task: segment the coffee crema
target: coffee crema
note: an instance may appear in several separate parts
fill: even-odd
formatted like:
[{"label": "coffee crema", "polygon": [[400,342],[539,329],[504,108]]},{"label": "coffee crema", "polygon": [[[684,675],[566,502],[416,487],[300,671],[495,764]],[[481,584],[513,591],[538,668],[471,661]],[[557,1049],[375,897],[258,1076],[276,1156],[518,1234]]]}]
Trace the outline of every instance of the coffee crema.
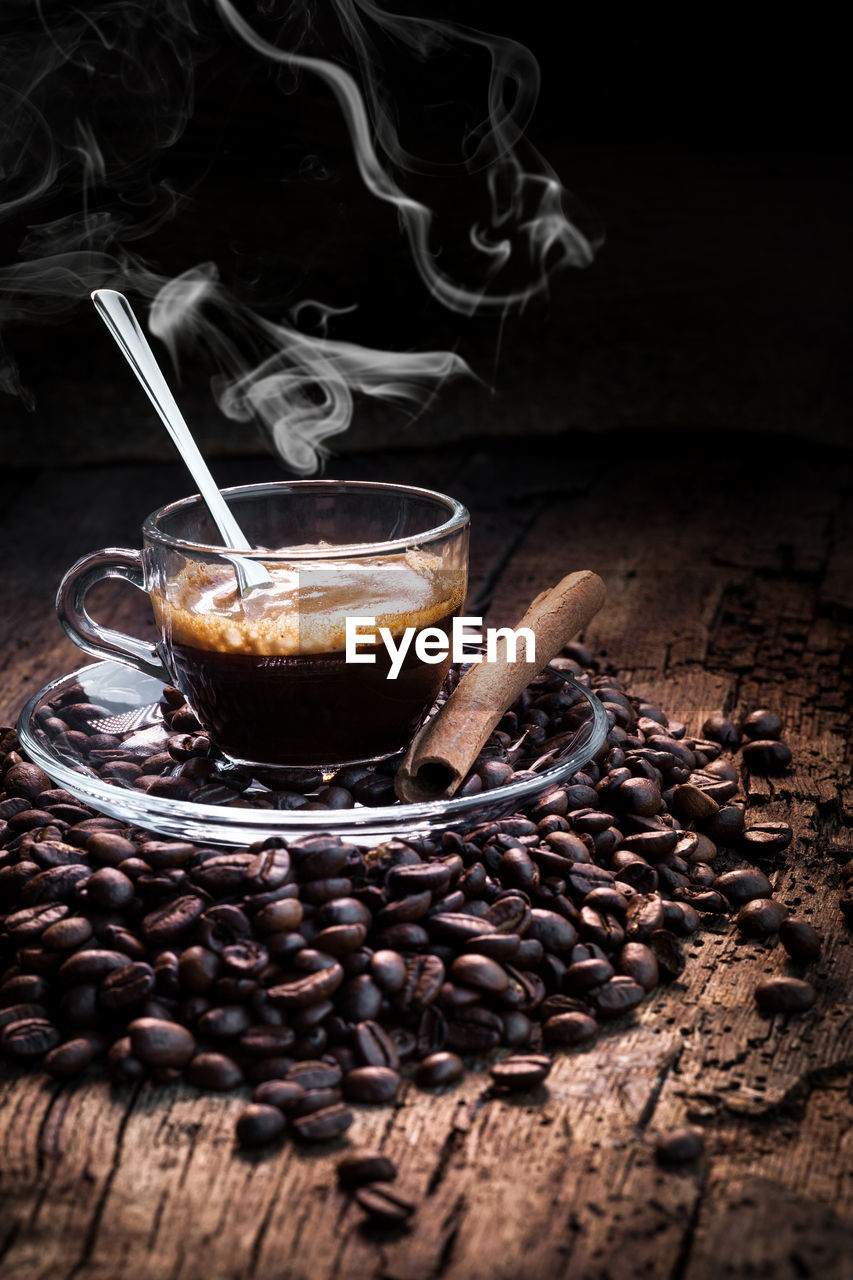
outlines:
[{"label": "coffee crema", "polygon": [[173,644],[222,653],[291,656],[313,654],[335,654],[346,650],[346,617],[361,616],[375,618],[375,630],[385,626],[396,639],[410,626],[418,630],[436,624],[461,609],[465,587],[464,573],[443,567],[436,557],[410,551],[404,555],[359,561],[273,562],[266,564],[273,586],[256,589],[241,598],[232,567],[220,562],[206,564],[191,562],[163,587],[153,587],[151,597],[157,623]]}]

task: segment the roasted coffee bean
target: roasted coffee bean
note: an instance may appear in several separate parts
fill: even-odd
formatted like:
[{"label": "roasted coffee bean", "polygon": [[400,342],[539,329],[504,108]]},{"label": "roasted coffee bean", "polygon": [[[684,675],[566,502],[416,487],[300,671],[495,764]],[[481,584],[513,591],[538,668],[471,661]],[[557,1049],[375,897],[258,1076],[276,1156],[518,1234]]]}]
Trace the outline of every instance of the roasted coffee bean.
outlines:
[{"label": "roasted coffee bean", "polygon": [[76,847],[57,840],[50,841],[46,840],[34,843],[30,846],[29,855],[38,866],[45,870],[60,866],[75,864],[85,864],[86,856],[84,852]]},{"label": "roasted coffee bean", "polygon": [[370,962],[370,972],[379,988],[387,994],[392,995],[402,990],[406,982],[407,966],[403,957],[397,952],[385,949],[374,952]]},{"label": "roasted coffee bean", "polygon": [[663,904],[659,893],[652,893],[645,895],[638,895],[629,902],[626,915],[626,926],[625,931],[628,938],[634,940],[645,940],[656,930],[663,926]]},{"label": "roasted coffee bean", "polygon": [[[532,914],[528,904],[522,897],[510,894],[495,901],[485,912],[483,918],[491,932],[524,934],[529,926]],[[431,923],[437,923],[439,917],[435,917]]]},{"label": "roasted coffee bean", "polygon": [[231,903],[205,908],[197,926],[196,937],[201,944],[218,953],[226,947],[250,938],[252,931],[248,916],[239,908]]},{"label": "roasted coffee bean", "polygon": [[442,986],[436,1002],[449,1017],[455,1011],[461,1009],[468,1008],[480,1003],[482,996],[481,992],[473,988],[458,986],[450,982],[445,982]]},{"label": "roasted coffee bean", "polygon": [[306,1089],[295,1080],[271,1079],[258,1084],[253,1092],[253,1102],[268,1105],[274,1106],[284,1113],[289,1114],[303,1102],[306,1096]]},{"label": "roasted coffee bean", "polygon": [[354,1117],[352,1112],[344,1103],[338,1103],[318,1111],[293,1119],[292,1128],[295,1137],[303,1141],[314,1142],[325,1142],[341,1136],[352,1124]]},{"label": "roasted coffee bean", "polygon": [[168,946],[184,937],[192,930],[204,911],[204,904],[200,898],[193,895],[179,897],[157,908],[143,919],[141,926],[143,935],[150,946]]},{"label": "roasted coffee bean", "polygon": [[629,941],[618,951],[617,966],[620,973],[634,979],[648,992],[657,985],[659,978],[659,966],[654,951],[643,942]]},{"label": "roasted coffee bean", "polygon": [[309,1115],[325,1109],[341,1102],[342,1096],[341,1090],[337,1088],[318,1088],[305,1091],[303,1098],[292,1106],[290,1113],[293,1117],[297,1117]]},{"label": "roasted coffee bean", "polygon": [[38,974],[25,974],[21,973],[7,978],[0,987],[0,1011],[18,1004],[42,1004],[50,993],[50,988],[46,979]]},{"label": "roasted coffee bean", "polygon": [[389,1227],[403,1227],[414,1214],[416,1209],[414,1202],[382,1184],[378,1185],[361,1186],[355,1193],[355,1199],[370,1221],[378,1226]]},{"label": "roasted coffee bean", "polygon": [[675,787],[673,795],[673,809],[683,820],[703,822],[717,814],[720,807],[714,799],[706,792],[691,783],[686,783]]},{"label": "roasted coffee bean", "polygon": [[755,1000],[761,1010],[770,1013],[794,1013],[806,1011],[814,1005],[816,998],[815,988],[809,983],[796,977],[780,976],[762,980],[755,988]]},{"label": "roasted coffee bean", "polygon": [[44,1054],[55,1047],[60,1042],[60,1035],[53,1023],[43,1016],[27,1016],[9,1022],[0,1029],[0,1051],[13,1058],[29,1059]]},{"label": "roasted coffee bean", "polygon": [[568,1046],[573,1046],[588,1043],[597,1036],[598,1026],[594,1018],[581,1011],[568,1010],[564,1012],[554,1014],[545,1021],[543,1027],[543,1035],[546,1043]]},{"label": "roasted coffee bean", "polygon": [[568,993],[579,994],[588,991],[606,981],[613,976],[614,970],[608,960],[591,958],[571,964],[567,969],[563,978],[563,990]]},{"label": "roasted coffee bean", "polygon": [[452,1083],[461,1078],[464,1073],[464,1065],[462,1059],[456,1054],[445,1050],[427,1055],[420,1063],[416,1072],[417,1083],[425,1087],[437,1087]]},{"label": "roasted coffee bean", "polygon": [[238,1143],[246,1149],[253,1149],[269,1145],[281,1137],[285,1129],[285,1120],[281,1111],[270,1105],[252,1103],[247,1106],[238,1119],[236,1125],[236,1135]]},{"label": "roasted coffee bean", "polygon": [[761,938],[776,933],[788,914],[786,906],[770,898],[757,898],[747,902],[737,914],[736,923],[739,930],[745,937]]},{"label": "roasted coffee bean", "polygon": [[155,985],[155,976],[153,968],[144,962],[131,962],[123,967],[112,970],[104,977],[99,990],[99,1001],[104,1008],[112,1012],[131,1008],[139,1004],[152,993]]},{"label": "roasted coffee bean", "polygon": [[[203,890],[216,897],[239,893],[247,888],[247,873],[252,861],[252,855],[247,852],[220,854],[206,859],[200,867],[192,868],[192,881]],[[201,802],[201,798],[195,798]]]},{"label": "roasted coffee bean", "polygon": [[534,893],[540,881],[540,870],[526,850],[522,848],[512,848],[503,853],[498,868],[498,873],[503,884],[530,893]]},{"label": "roasted coffee bean", "polygon": [[686,902],[701,914],[707,914],[716,915],[723,914],[729,910],[730,904],[721,892],[710,889],[694,888],[681,888],[674,891],[674,896],[680,901]]},{"label": "roasted coffee bean", "polygon": [[345,1154],[337,1163],[336,1170],[338,1181],[344,1188],[357,1187],[376,1182],[390,1182],[396,1179],[397,1169],[393,1161],[383,1154],[362,1148],[353,1150]]},{"label": "roasted coffee bean", "polygon": [[439,913],[428,918],[430,934],[441,941],[456,946],[462,946],[467,942],[480,936],[488,926],[484,924],[483,920],[472,914],[461,913]]},{"label": "roasted coffee bean", "polygon": [[580,933],[586,943],[598,946],[605,952],[611,952],[619,948],[624,940],[625,934],[622,924],[615,916],[601,914],[589,907],[585,906],[581,908],[579,926]]},{"label": "roasted coffee bean", "polygon": [[475,1053],[486,1052],[498,1046],[503,1030],[502,1022],[499,1016],[480,1006],[455,1011],[453,1016],[448,1018],[445,1043],[449,1049],[462,1053]]},{"label": "roasted coffee bean", "polygon": [[436,999],[445,977],[444,964],[435,955],[417,955],[407,963],[405,984],[396,999],[401,1009],[407,1013],[417,1013],[422,1011]]},{"label": "roasted coffee bean", "polygon": [[63,962],[58,971],[59,979],[68,984],[73,984],[100,980],[113,970],[123,968],[128,964],[128,957],[122,952],[105,949],[90,948],[76,952]]},{"label": "roasted coffee bean", "polygon": [[760,776],[781,774],[791,762],[792,757],[789,748],[782,742],[771,739],[757,739],[744,744],[742,751],[743,760],[749,771]]},{"label": "roasted coffee bean", "polygon": [[723,805],[737,793],[738,785],[736,781],[721,779],[704,771],[695,771],[690,776],[690,782],[719,805]]},{"label": "roasted coffee bean", "polygon": [[376,935],[375,941],[380,949],[396,950],[406,953],[424,951],[429,945],[429,932],[419,923],[402,923],[384,929]]},{"label": "roasted coffee bean", "polygon": [[179,970],[179,962],[177,953],[172,951],[163,951],[158,954],[154,961],[154,967],[157,989],[162,996],[169,998],[177,997],[180,993]]},{"label": "roasted coffee bean", "polygon": [[396,1047],[388,1034],[379,1023],[373,1020],[366,1020],[358,1023],[353,1032],[354,1048],[359,1060],[363,1065],[388,1067],[396,1071],[400,1064],[399,1054]]},{"label": "roasted coffee bean", "polygon": [[513,1055],[496,1063],[489,1069],[494,1085],[503,1090],[511,1092],[532,1088],[542,1083],[551,1071],[552,1059],[544,1055]]},{"label": "roasted coffee bean", "polygon": [[[250,1027],[240,1035],[239,1042],[243,1052],[253,1057],[270,1057],[281,1055],[293,1045],[295,1034],[291,1027],[279,1025],[258,1024]],[[265,1013],[277,1012],[262,1006],[260,1012]]]},{"label": "roasted coffee bean", "polygon": [[794,960],[806,963],[814,962],[821,957],[821,939],[816,930],[805,920],[795,917],[789,917],[781,922],[779,926],[779,938],[786,951]]},{"label": "roasted coffee bean", "polygon": [[612,794],[614,803],[619,806],[639,815],[650,816],[657,813],[661,805],[661,792],[658,783],[649,777],[635,776],[628,778],[615,788]]},{"label": "roasted coffee bean", "polygon": [[[620,851],[625,850],[649,862],[656,862],[675,850],[683,834],[668,828],[660,828],[652,831],[644,831],[628,835],[621,840]],[[626,864],[618,856],[614,861],[614,867],[621,867]]]},{"label": "roasted coffee bean", "polygon": [[340,1014],[346,1021],[355,1023],[373,1019],[379,1014],[383,1001],[383,993],[368,974],[361,974],[343,984],[336,997],[336,1006]]},{"label": "roasted coffee bean", "polygon": [[388,1103],[396,1096],[401,1082],[400,1073],[386,1066],[360,1066],[350,1070],[343,1077],[343,1093],[349,1100],[365,1103]]},{"label": "roasted coffee bean", "polygon": [[739,739],[739,733],[737,728],[731,720],[721,714],[713,714],[704,721],[702,728],[702,732],[705,737],[727,748],[733,748],[737,746]]},{"label": "roasted coffee bean", "polygon": [[342,1080],[342,1071],[338,1066],[319,1060],[307,1060],[296,1064],[289,1070],[287,1078],[300,1084],[306,1091],[319,1089],[338,1088]]},{"label": "roasted coffee bean", "polygon": [[6,1006],[0,1013],[0,1029],[19,1021],[31,1018],[41,1018],[46,1016],[47,1010],[41,1003],[33,1002]]},{"label": "roasted coffee bean", "polygon": [[644,988],[632,978],[617,974],[590,995],[598,1015],[602,1017],[616,1017],[637,1007],[646,994]]},{"label": "roasted coffee bean", "polygon": [[578,939],[577,931],[570,921],[553,911],[534,907],[530,912],[530,922],[527,929],[527,936],[539,941],[546,950],[557,954],[568,951],[574,946]]},{"label": "roasted coffee bean", "polygon": [[269,989],[269,995],[272,1000],[286,1009],[300,1009],[326,999],[336,991],[343,981],[345,973],[339,963],[333,962],[329,967],[315,972],[295,981],[274,986]]},{"label": "roasted coffee bean", "polygon": [[261,909],[254,918],[255,928],[263,935],[271,933],[288,932],[298,929],[302,922],[304,911],[302,904],[298,899],[286,898],[268,904]]},{"label": "roasted coffee bean", "polygon": [[533,1037],[533,1024],[526,1014],[516,1009],[502,1015],[503,1029],[501,1040],[506,1047],[517,1048],[529,1045]]},{"label": "roasted coffee bean", "polygon": [[538,939],[530,938],[522,938],[514,958],[514,968],[521,970],[531,970],[541,963],[544,953],[544,947]]},{"label": "roasted coffee bean", "polygon": [[45,772],[37,765],[27,762],[21,762],[12,766],[5,774],[3,778],[3,787],[8,797],[24,798],[28,800],[32,800],[52,787],[52,782]]},{"label": "roasted coffee bean", "polygon": [[[573,832],[554,832],[547,836],[546,843],[553,852],[569,862],[588,861],[588,850],[581,837]],[[606,829],[610,822],[605,821],[604,826],[600,827],[598,821],[592,823],[593,829],[587,834],[596,834],[598,830]],[[606,819],[610,816],[593,811],[597,818]],[[585,822],[582,826],[578,826],[579,831],[589,828],[590,822]]]},{"label": "roasted coffee bean", "polygon": [[782,851],[790,845],[793,833],[789,824],[782,822],[761,822],[746,828],[741,837],[742,844],[752,853],[756,854],[765,853],[769,854]]},{"label": "roasted coffee bean", "polygon": [[388,873],[387,882],[389,891],[396,897],[404,897],[411,893],[421,892],[427,890],[436,895],[443,894],[451,883],[452,873],[449,865],[441,861],[393,867]]},{"label": "roasted coffee bean", "polygon": [[686,903],[664,900],[664,923],[665,929],[679,936],[688,936],[695,932],[700,927],[700,918],[698,912]]},{"label": "roasted coffee bean", "polygon": [[453,980],[462,984],[490,994],[499,994],[508,988],[509,980],[506,971],[497,963],[484,955],[470,953],[459,956],[452,964],[450,974]]},{"label": "roasted coffee bean", "polygon": [[47,1053],[44,1060],[44,1069],[56,1079],[70,1079],[79,1075],[91,1064],[95,1057],[95,1048],[89,1040],[79,1037],[60,1043]]},{"label": "roasted coffee bean", "polygon": [[750,740],[763,739],[769,740],[778,738],[782,731],[782,721],[780,716],[771,710],[762,708],[754,711],[745,716],[741,722],[741,733]]},{"label": "roasted coffee bean", "polygon": [[518,952],[521,940],[516,934],[483,933],[464,944],[464,951],[482,955],[500,963],[512,961]]},{"label": "roasted coffee bean", "polygon": [[184,1027],[177,1023],[151,1017],[144,1017],[131,1022],[128,1028],[132,1053],[148,1066],[184,1067],[195,1054],[196,1044],[194,1036]]},{"label": "roasted coffee bean", "polygon": [[98,906],[108,911],[118,910],[127,905],[135,897],[135,889],[132,881],[118,869],[113,867],[104,867],[90,876],[87,882],[87,896]]},{"label": "roasted coffee bean", "polygon": [[130,1037],[124,1036],[114,1043],[108,1052],[108,1071],[113,1082],[117,1084],[131,1083],[142,1079],[146,1073],[146,1065],[132,1052]]},{"label": "roasted coffee bean", "polygon": [[29,905],[43,904],[66,901],[74,897],[78,886],[90,879],[92,873],[87,866],[80,864],[69,864],[53,867],[39,873],[27,881],[21,892],[21,901]]},{"label": "roasted coffee bean", "polygon": [[41,935],[40,942],[42,946],[51,951],[71,951],[83,946],[90,941],[93,935],[92,925],[89,920],[81,916],[68,916],[47,927]]},{"label": "roasted coffee bean", "polygon": [[631,861],[620,865],[614,885],[620,892],[624,892],[623,885],[641,894],[646,894],[654,892],[658,889],[659,880],[658,875],[654,868],[635,855],[631,855]]},{"label": "roasted coffee bean", "polygon": [[432,905],[432,895],[429,890],[424,890],[419,893],[413,893],[394,900],[380,911],[376,918],[377,927],[382,930],[409,923],[422,919],[427,913]]},{"label": "roasted coffee bean", "polygon": [[[41,827],[51,827],[54,823],[54,815],[43,809],[23,809],[21,813],[14,814],[8,821],[9,831],[13,832],[15,836],[21,836],[30,831],[37,831]],[[41,840],[47,840],[47,832],[41,832]]]},{"label": "roasted coffee bean", "polygon": [[198,1030],[200,1035],[216,1039],[228,1039],[237,1037],[247,1030],[251,1024],[251,1015],[244,1005],[232,1004],[213,1007],[207,1010],[198,1021]]},{"label": "roasted coffee bean", "polygon": [[202,995],[208,993],[222,970],[222,962],[219,955],[201,946],[192,946],[183,951],[178,961],[178,977],[182,989],[194,995]]},{"label": "roasted coffee bean", "polygon": [[742,868],[719,875],[714,882],[714,888],[725,895],[726,899],[735,906],[740,906],[753,899],[771,897],[773,888],[764,873],[755,868]]},{"label": "roasted coffee bean", "polygon": [[292,960],[292,969],[302,973],[315,973],[340,968],[339,962],[333,957],[309,947],[304,947]]},{"label": "roasted coffee bean", "polygon": [[658,1163],[665,1166],[673,1166],[691,1162],[700,1158],[704,1150],[704,1139],[700,1131],[690,1127],[680,1127],[659,1135],[655,1143],[655,1156]]},{"label": "roasted coffee bean", "polygon": [[664,981],[673,981],[683,972],[686,965],[686,960],[683,947],[678,937],[669,931],[662,929],[654,932],[648,940],[648,945],[657,960],[660,979]]},{"label": "roasted coffee bean", "polygon": [[261,943],[251,940],[247,940],[224,947],[221,953],[221,957],[229,977],[234,974],[238,978],[247,978],[256,976],[265,968],[269,960],[268,950]]},{"label": "roasted coffee bean", "polygon": [[228,1091],[240,1085],[243,1081],[243,1074],[238,1064],[232,1058],[220,1053],[207,1052],[194,1055],[187,1068],[187,1080],[198,1087],[215,1091]]},{"label": "roasted coffee bean", "polygon": [[590,907],[600,915],[614,915],[624,919],[628,908],[628,898],[614,885],[592,890],[584,900],[584,906]]}]

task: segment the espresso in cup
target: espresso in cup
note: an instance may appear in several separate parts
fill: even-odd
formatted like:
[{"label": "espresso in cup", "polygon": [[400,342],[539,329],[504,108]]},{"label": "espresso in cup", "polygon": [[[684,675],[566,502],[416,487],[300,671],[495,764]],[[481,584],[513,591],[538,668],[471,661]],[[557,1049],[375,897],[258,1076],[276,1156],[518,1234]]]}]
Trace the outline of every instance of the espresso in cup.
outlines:
[{"label": "espresso in cup", "polygon": [[[316,480],[266,483],[223,491],[239,525],[270,575],[271,585],[239,594],[235,562],[248,553],[223,546],[200,497],[187,497],[153,512],[143,524],[143,549],[107,548],[84,557],[66,573],[57,596],[58,617],[70,638],[93,657],[131,666],[166,683],[177,685],[216,746],[238,762],[313,767],[376,759],[403,748],[434,702],[450,661],[424,662],[415,651],[416,634],[428,627],[448,638],[454,617],[462,613],[467,577],[468,513],[456,499],[416,487],[369,482]],[[103,627],[87,612],[86,596],[104,578],[123,578],[149,595],[157,624],[157,643]],[[374,663],[347,661],[347,619],[373,619],[358,632],[376,635],[376,643],[359,642],[359,656],[375,655]],[[379,631],[384,627],[396,649],[408,628],[412,630],[402,663],[394,660]]]},{"label": "espresso in cup", "polygon": [[175,680],[200,720],[224,752],[238,759],[292,765],[311,761],[334,764],[383,756],[404,746],[440,690],[451,659],[429,664],[419,660],[410,642],[399,672],[391,679],[391,658],[387,646],[359,641],[358,654],[375,656],[373,664],[346,661],[346,618],[371,617],[376,623],[361,630],[377,634],[384,626],[397,642],[406,629],[439,628],[446,636],[463,603],[464,575],[443,569],[428,556],[411,554],[352,565],[325,563],[321,569],[269,562],[272,585],[240,597],[232,570],[225,564],[190,565],[161,591],[151,593],[155,616],[169,642]]}]

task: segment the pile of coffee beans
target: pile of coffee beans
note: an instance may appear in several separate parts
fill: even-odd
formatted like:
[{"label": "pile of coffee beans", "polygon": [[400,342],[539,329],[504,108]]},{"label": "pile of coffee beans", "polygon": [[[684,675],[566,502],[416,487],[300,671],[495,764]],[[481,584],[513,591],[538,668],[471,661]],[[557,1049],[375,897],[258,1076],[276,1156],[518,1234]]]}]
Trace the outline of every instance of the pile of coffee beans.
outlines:
[{"label": "pile of coffee beans", "polygon": [[[392,840],[366,852],[332,835],[266,840],[239,850],[163,838],[92,812],[22,757],[13,729],[0,730],[0,1054],[64,1080],[102,1062],[114,1082],[186,1080],[206,1090],[253,1089],[252,1099],[237,1123],[237,1140],[246,1147],[268,1146],[287,1133],[303,1142],[324,1142],[344,1134],[353,1120],[351,1104],[391,1104],[409,1070],[421,1088],[441,1087],[459,1079],[474,1056],[510,1050],[491,1066],[494,1090],[530,1089],[544,1082],[552,1062],[545,1048],[578,1049],[593,1043],[601,1023],[631,1013],[658,984],[675,981],[685,968],[684,942],[705,919],[736,913],[740,932],[755,938],[777,933],[792,956],[813,960],[821,945],[811,929],[773,901],[771,882],[751,859],[785,849],[791,829],[779,821],[747,827],[733,750],[744,737],[743,760],[749,770],[783,767],[778,718],[756,711],[738,727],[712,716],[700,740],[609,676],[586,674],[609,714],[608,741],[595,760],[522,813],[424,839]],[[542,731],[542,740],[575,703],[559,674],[546,674],[515,703],[499,732]],[[763,1010],[794,1011],[810,1006],[814,988],[799,978],[777,978],[761,984],[755,996]],[[370,1177],[358,1200],[372,1219],[401,1222],[406,1205]],[[714,867],[720,846],[737,853],[740,864],[719,874]],[[576,647],[563,662],[580,673],[585,651]]]}]

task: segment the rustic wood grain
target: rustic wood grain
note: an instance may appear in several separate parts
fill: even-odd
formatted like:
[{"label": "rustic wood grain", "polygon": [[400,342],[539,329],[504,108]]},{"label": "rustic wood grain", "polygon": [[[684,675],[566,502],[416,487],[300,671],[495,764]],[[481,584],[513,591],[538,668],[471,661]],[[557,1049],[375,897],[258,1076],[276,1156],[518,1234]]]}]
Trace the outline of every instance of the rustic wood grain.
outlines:
[{"label": "rustic wood grain", "polygon": [[[395,1108],[359,1108],[350,1140],[379,1146],[398,1163],[400,1185],[423,1201],[411,1232],[369,1232],[334,1184],[334,1161],[344,1142],[313,1153],[286,1147],[266,1156],[235,1153],[232,1127],[242,1099],[201,1094],[187,1086],[112,1090],[98,1078],[60,1087],[39,1076],[9,1071],[0,1086],[0,1272],[5,1280],[197,1280],[326,1280],[337,1276],[409,1280],[536,1280],[540,1277],[677,1280],[761,1277],[773,1280],[849,1280],[853,1274],[853,944],[837,907],[838,866],[853,838],[850,760],[852,633],[849,518],[851,460],[844,454],[804,459],[778,442],[747,454],[733,437],[666,454],[653,433],[615,438],[605,457],[519,454],[517,446],[351,460],[335,472],[409,480],[458,492],[473,508],[472,593],[493,621],[511,621],[535,593],[570,568],[595,567],[608,581],[609,602],[584,639],[597,656],[697,732],[709,711],[771,705],[783,712],[796,767],[781,780],[750,779],[750,815],[791,820],[797,837],[788,851],[763,864],[781,900],[813,922],[825,938],[816,1008],[793,1019],[758,1014],[751,993],[763,973],[800,972],[776,945],[740,940],[727,920],[712,921],[688,943],[689,964],[681,982],[655,992],[636,1015],[606,1027],[594,1049],[558,1056],[546,1087],[514,1099],[492,1097],[487,1075],[475,1070],[458,1087],[427,1094],[408,1081]],[[62,570],[82,551],[113,542],[133,544],[140,517],[184,486],[178,468],[151,466],[34,474],[2,493],[5,613],[0,621],[0,719],[7,723],[39,684],[79,661],[52,619],[52,597]],[[707,1151],[697,1165],[666,1172],[654,1160],[654,1135],[687,1119],[703,1128]],[[129,588],[103,599],[103,615],[114,626],[138,627],[147,607]],[[221,482],[263,478],[264,463],[219,463]]]}]

